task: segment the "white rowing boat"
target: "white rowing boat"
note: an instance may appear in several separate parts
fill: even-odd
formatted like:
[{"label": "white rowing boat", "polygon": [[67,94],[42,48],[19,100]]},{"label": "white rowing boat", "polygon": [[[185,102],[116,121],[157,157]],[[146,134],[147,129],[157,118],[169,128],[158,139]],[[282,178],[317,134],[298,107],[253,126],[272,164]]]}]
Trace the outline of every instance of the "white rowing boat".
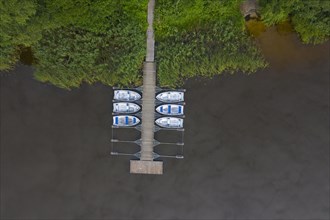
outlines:
[{"label": "white rowing boat", "polygon": [[183,102],[184,100],[184,94],[183,92],[173,91],[166,91],[168,92],[163,92],[159,93],[156,97],[159,101],[172,103],[179,102]]},{"label": "white rowing boat", "polygon": [[183,128],[183,119],[174,117],[163,117],[159,118],[155,121],[157,125],[161,126],[159,127],[170,128]]},{"label": "white rowing boat", "polygon": [[118,103],[113,103],[113,112],[116,113],[125,113],[129,114],[137,112],[142,108],[140,106],[134,103],[126,102],[120,102]]},{"label": "white rowing boat", "polygon": [[141,95],[137,92],[130,90],[114,90],[114,99],[120,101],[136,101],[140,99],[141,99]]},{"label": "white rowing boat", "polygon": [[118,126],[129,127],[137,125],[139,122],[140,124],[140,119],[138,117],[129,115],[120,115],[118,116],[114,116],[113,119],[113,125]]},{"label": "white rowing boat", "polygon": [[161,114],[170,115],[182,115],[184,114],[183,109],[184,111],[184,107],[183,105],[173,104],[165,104],[158,106],[156,109],[157,112]]}]

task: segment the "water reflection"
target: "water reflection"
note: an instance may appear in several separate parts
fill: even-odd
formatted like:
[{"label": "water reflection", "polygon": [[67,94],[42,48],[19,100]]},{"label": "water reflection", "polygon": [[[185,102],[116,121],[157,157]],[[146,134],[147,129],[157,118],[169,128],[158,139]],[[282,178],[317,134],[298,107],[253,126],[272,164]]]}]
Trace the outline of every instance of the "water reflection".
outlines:
[{"label": "water reflection", "polygon": [[25,47],[20,49],[20,62],[24,64],[25,65],[30,65],[34,64],[36,60],[35,60],[31,47]]},{"label": "water reflection", "polygon": [[282,22],[276,25],[276,29],[278,34],[281,35],[286,35],[290,34],[294,32],[294,29],[290,21],[286,20],[288,21]]},{"label": "water reflection", "polygon": [[248,31],[252,36],[257,37],[262,33],[266,31],[266,26],[259,20],[255,19],[251,19],[247,21],[246,20],[246,24],[245,22]]},{"label": "water reflection", "polygon": [[[262,33],[266,32],[268,28],[266,26],[260,19],[248,19],[245,24],[248,31],[253,37],[259,37]],[[294,32],[294,29],[290,21],[287,20],[287,21],[282,22],[274,26],[275,27],[278,34],[281,35],[286,35],[290,34]]]}]

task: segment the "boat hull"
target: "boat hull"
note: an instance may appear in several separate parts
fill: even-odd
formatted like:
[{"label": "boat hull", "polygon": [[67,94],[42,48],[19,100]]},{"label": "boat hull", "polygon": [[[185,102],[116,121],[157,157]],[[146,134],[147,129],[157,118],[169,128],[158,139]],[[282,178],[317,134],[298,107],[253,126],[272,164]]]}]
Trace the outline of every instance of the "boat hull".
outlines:
[{"label": "boat hull", "polygon": [[136,101],[141,99],[141,95],[137,92],[130,90],[114,90],[114,100],[123,101]]},{"label": "boat hull", "polygon": [[176,116],[185,114],[184,113],[184,107],[183,105],[171,104],[163,104],[165,105],[161,105],[156,108],[156,111],[161,114],[167,115],[171,115]]},{"label": "boat hull", "polygon": [[173,128],[171,129],[183,128],[183,119],[174,117],[160,117],[162,118],[158,118],[155,122],[158,126],[165,128]]},{"label": "boat hull", "polygon": [[113,112],[116,113],[124,113],[129,114],[138,112],[141,108],[140,106],[134,103],[126,102],[120,102],[118,103],[113,103]]},{"label": "boat hull", "polygon": [[183,92],[173,91],[168,91],[166,92],[162,92],[157,95],[156,98],[157,99],[162,102],[173,103],[179,102],[183,102],[184,100],[184,94]]},{"label": "boat hull", "polygon": [[117,116],[114,116],[113,119],[113,125],[115,126],[126,127],[130,127],[135,126],[140,123],[140,119],[138,117],[129,115],[121,115]]}]

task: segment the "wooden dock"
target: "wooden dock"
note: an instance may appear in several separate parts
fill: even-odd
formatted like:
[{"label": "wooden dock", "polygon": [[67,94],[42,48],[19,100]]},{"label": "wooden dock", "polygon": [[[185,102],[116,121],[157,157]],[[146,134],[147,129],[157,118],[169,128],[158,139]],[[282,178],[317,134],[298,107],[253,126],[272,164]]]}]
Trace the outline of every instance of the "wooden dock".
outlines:
[{"label": "wooden dock", "polygon": [[143,86],[142,109],[142,114],[141,137],[141,155],[140,160],[130,160],[130,173],[141,174],[163,174],[163,165],[162,161],[153,161],[154,147],[154,132],[155,124],[154,126],[155,116],[155,103],[156,81],[156,66],[154,60],[154,39],[153,22],[154,14],[155,0],[149,0],[148,7],[148,19],[147,40],[146,61],[144,62],[143,75]]},{"label": "wooden dock", "polygon": [[143,86],[142,112],[141,138],[141,160],[153,160],[153,152],[154,134],[154,130],[155,124],[154,126],[155,116],[155,98],[156,76],[155,62],[146,62],[144,63]]}]

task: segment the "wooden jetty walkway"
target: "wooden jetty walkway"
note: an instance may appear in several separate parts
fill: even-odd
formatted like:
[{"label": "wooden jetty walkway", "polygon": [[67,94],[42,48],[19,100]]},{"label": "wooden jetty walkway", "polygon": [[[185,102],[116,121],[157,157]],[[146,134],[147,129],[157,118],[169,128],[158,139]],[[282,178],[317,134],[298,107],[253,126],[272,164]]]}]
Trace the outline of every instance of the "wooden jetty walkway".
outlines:
[{"label": "wooden jetty walkway", "polygon": [[154,133],[155,127],[154,123],[155,119],[155,103],[156,81],[156,65],[154,61],[154,47],[155,43],[154,39],[153,22],[154,16],[155,0],[149,0],[148,7],[148,21],[147,38],[146,61],[144,62],[143,75],[143,86],[142,109],[142,114],[141,137],[141,155],[140,160],[130,160],[130,173],[145,174],[163,174],[163,165],[162,161],[154,161],[154,150],[153,152],[154,144]]}]

